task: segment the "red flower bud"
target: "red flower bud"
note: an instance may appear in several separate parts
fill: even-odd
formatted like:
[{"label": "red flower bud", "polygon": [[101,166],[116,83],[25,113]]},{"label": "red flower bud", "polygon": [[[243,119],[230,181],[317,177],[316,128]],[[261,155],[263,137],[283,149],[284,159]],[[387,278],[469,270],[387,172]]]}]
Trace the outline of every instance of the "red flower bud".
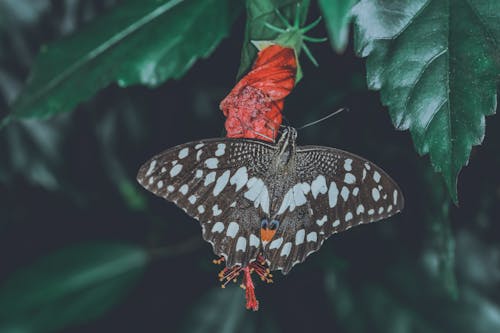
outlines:
[{"label": "red flower bud", "polygon": [[284,104],[284,98],[290,93],[294,86],[297,69],[297,62],[294,49],[276,45],[272,45],[260,51],[252,68],[236,85],[220,104],[220,108],[227,119],[225,125],[228,137],[237,138],[254,138],[270,141],[275,139],[282,121],[282,111]]}]

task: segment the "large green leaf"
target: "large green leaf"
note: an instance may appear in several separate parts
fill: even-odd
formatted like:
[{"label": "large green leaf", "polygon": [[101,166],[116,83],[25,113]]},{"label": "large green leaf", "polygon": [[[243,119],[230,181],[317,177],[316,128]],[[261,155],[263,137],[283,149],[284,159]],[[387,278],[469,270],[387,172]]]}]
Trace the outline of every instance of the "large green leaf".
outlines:
[{"label": "large green leaf", "polygon": [[284,24],[276,13],[277,9],[289,22],[293,22],[298,9],[299,11],[301,25],[305,22],[310,2],[310,0],[246,0],[246,6],[247,16],[245,36],[243,44],[240,66],[237,76],[240,76],[250,68],[254,60],[258,50],[252,45],[251,41],[267,41],[276,39],[278,33],[271,30],[264,25],[267,23],[284,28]]},{"label": "large green leaf", "polygon": [[88,243],[68,248],[42,258],[37,262],[13,274],[0,289],[0,332],[47,332],[57,330],[72,324],[77,324],[86,322],[97,317],[121,300],[142,274],[148,259],[146,251],[142,248],[131,245],[108,243]]},{"label": "large green leaf", "polygon": [[338,0],[334,1],[328,0],[318,0],[318,3],[321,9],[328,31],[330,42],[334,50],[339,53],[343,52],[347,46],[349,34],[349,27],[351,19],[351,9],[359,0]]},{"label": "large green leaf", "polygon": [[496,107],[496,82],[500,73],[500,0],[403,0],[399,1],[385,0],[362,0],[352,9],[356,20],[356,50],[362,56],[367,58],[367,79],[370,88],[380,90],[382,102],[388,106],[394,125],[401,130],[409,129],[419,154],[429,153],[434,170],[442,173],[454,201],[458,201],[456,186],[458,174],[463,166],[467,164],[472,146],[481,144],[485,134],[485,115],[494,114]]},{"label": "large green leaf", "polygon": [[227,0],[208,0],[204,1],[188,0],[145,0],[141,1],[129,0],[114,8],[107,14],[92,22],[76,34],[42,48],[30,77],[26,86],[13,106],[13,116],[18,117],[41,117],[72,110],[78,103],[89,98],[100,89],[115,81],[123,87],[135,84],[143,84],[155,87],[168,79],[182,77],[198,58],[208,56],[229,32],[233,21],[240,14],[241,1]]}]

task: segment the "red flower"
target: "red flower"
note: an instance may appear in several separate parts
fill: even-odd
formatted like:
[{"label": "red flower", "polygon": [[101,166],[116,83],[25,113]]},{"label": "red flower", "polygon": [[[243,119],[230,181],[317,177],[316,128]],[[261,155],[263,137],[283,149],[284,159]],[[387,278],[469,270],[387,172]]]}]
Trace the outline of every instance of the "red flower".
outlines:
[{"label": "red flower", "polygon": [[258,52],[258,57],[249,73],[244,76],[220,104],[220,108],[227,118],[225,125],[227,137],[238,138],[255,138],[272,142],[276,137],[282,121],[282,111],[285,97],[289,94],[294,87],[297,69],[297,62],[294,49],[277,45],[272,45]]},{"label": "red flower", "polygon": [[[255,295],[255,288],[250,274],[255,273],[259,276],[261,280],[268,283],[272,283],[272,275],[267,267],[265,259],[260,254],[258,258],[247,266],[242,267],[238,265],[230,268],[226,267],[219,272],[219,280],[223,282],[222,287],[223,289],[230,281],[236,282],[241,272],[243,271],[243,280],[240,286],[245,290],[246,304],[246,308],[254,311],[258,311],[259,303]],[[219,260],[214,260],[214,264],[220,264],[224,262],[224,258],[222,256]]]}]

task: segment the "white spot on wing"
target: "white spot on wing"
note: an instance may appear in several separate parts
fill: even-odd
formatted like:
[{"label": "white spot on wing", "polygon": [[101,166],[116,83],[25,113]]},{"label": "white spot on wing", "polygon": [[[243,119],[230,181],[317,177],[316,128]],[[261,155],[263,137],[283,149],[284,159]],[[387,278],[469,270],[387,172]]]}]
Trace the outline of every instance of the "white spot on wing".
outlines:
[{"label": "white spot on wing", "polygon": [[195,195],[191,195],[188,199],[191,204],[194,204],[196,202],[197,198]]},{"label": "white spot on wing", "polygon": [[230,174],[230,170],[226,170],[217,180],[217,181],[213,190],[213,194],[214,196],[218,196],[223,190],[227,184],[229,180]]},{"label": "white spot on wing", "polygon": [[174,177],[180,173],[183,167],[182,164],[178,164],[174,166],[170,171],[170,176],[173,177]]},{"label": "white spot on wing", "polygon": [[245,192],[244,197],[253,202],[255,207],[258,208],[260,205],[262,209],[266,214],[269,214],[269,194],[267,188],[262,180],[253,176],[247,183],[248,190]]},{"label": "white spot on wing", "polygon": [[215,204],[212,208],[213,215],[215,216],[219,216],[222,212],[221,208],[220,210],[217,204]]},{"label": "white spot on wing", "polygon": [[395,205],[397,204],[398,192],[397,190],[394,190],[393,195],[393,204]]},{"label": "white spot on wing", "polygon": [[199,205],[197,208],[197,209],[199,213],[199,214],[203,214],[205,211],[205,207],[203,205]]},{"label": "white spot on wing", "polygon": [[257,247],[256,248],[260,245],[260,239],[256,236],[253,234],[251,234],[249,238],[249,245],[253,247]]},{"label": "white spot on wing", "polygon": [[356,214],[358,215],[362,213],[364,213],[365,209],[363,205],[361,204],[359,204],[356,210]]},{"label": "white spot on wing", "polygon": [[339,192],[337,187],[336,183],[332,181],[330,185],[328,193],[329,199],[329,204],[330,208],[332,208],[336,206]]},{"label": "white spot on wing", "polygon": [[281,251],[280,256],[288,256],[290,254],[292,246],[292,243],[290,242],[288,242],[284,244]]},{"label": "white spot on wing", "polygon": [[318,175],[315,180],[312,181],[311,186],[311,192],[314,198],[316,199],[319,194],[325,194],[328,190],[325,177],[322,175]]},{"label": "white spot on wing", "polygon": [[352,161],[353,163],[352,159],[346,159],[344,162],[344,169],[347,171],[351,171],[352,169]]},{"label": "white spot on wing", "polygon": [[346,173],[344,178],[344,182],[348,184],[354,184],[356,180],[355,176],[351,173]]},{"label": "white spot on wing", "polygon": [[235,222],[231,222],[228,227],[226,234],[229,237],[234,238],[239,230],[239,225]]},{"label": "white spot on wing", "polygon": [[215,156],[221,156],[225,154],[225,150],[226,146],[224,143],[219,143],[217,147],[217,150],[215,152]]},{"label": "white spot on wing", "polygon": [[238,191],[247,183],[248,179],[247,168],[244,166],[238,169],[235,174],[231,177],[230,182],[231,185],[236,185],[236,189],[234,190]]},{"label": "white spot on wing", "polygon": [[187,147],[185,148],[184,148],[179,151],[178,158],[181,159],[182,159],[188,156],[189,150],[189,148]]},{"label": "white spot on wing", "polygon": [[307,238],[306,238],[308,242],[316,242],[317,240],[317,233],[315,232],[310,232],[307,236]]},{"label": "white spot on wing", "polygon": [[349,194],[349,190],[348,188],[344,186],[342,189],[341,194],[341,195],[345,202],[346,201],[347,201]]},{"label": "white spot on wing", "polygon": [[359,192],[359,188],[357,187],[355,187],[352,192],[353,195],[356,196],[357,196]]},{"label": "white spot on wing", "polygon": [[175,189],[175,187],[171,185],[170,184],[167,188],[168,192],[173,192]]},{"label": "white spot on wing", "polygon": [[374,171],[373,178],[373,180],[377,183],[379,183],[381,176],[377,171]]},{"label": "white spot on wing", "polygon": [[352,219],[353,219],[353,214],[350,212],[348,212],[345,216],[345,220],[346,222]]},{"label": "white spot on wing", "polygon": [[321,219],[317,220],[316,219],[316,224],[321,227],[327,220],[327,215],[324,215]]},{"label": "white spot on wing", "polygon": [[203,175],[203,171],[200,169],[199,168],[196,172],[195,177],[197,178],[201,178]]},{"label": "white spot on wing", "polygon": [[236,246],[236,251],[244,251],[246,250],[246,246],[247,242],[246,238],[242,236],[241,235],[238,239]]},{"label": "white spot on wing", "polygon": [[373,210],[375,209],[369,209],[368,211],[368,215],[373,215],[375,211]]},{"label": "white spot on wing", "polygon": [[295,204],[295,206],[300,206],[304,205],[307,201],[307,200],[304,194],[308,193],[310,189],[309,185],[305,183],[298,183],[300,184],[295,184],[293,187],[293,196]]},{"label": "white spot on wing", "polygon": [[204,145],[204,143],[200,143],[196,145],[195,148],[195,149],[199,149],[203,147]]},{"label": "white spot on wing", "polygon": [[146,176],[150,176],[152,173],[157,164],[157,162],[158,161],[154,160],[150,163],[150,165],[146,173]]},{"label": "white spot on wing", "polygon": [[216,222],[213,226],[211,230],[212,233],[219,232],[217,233],[221,233],[224,229],[224,224],[221,222]]},{"label": "white spot on wing", "polygon": [[377,188],[373,188],[372,191],[372,198],[376,201],[378,201],[380,198],[380,193],[378,189]]},{"label": "white spot on wing", "polygon": [[295,238],[295,245],[299,245],[303,243],[304,242],[305,234],[305,230],[303,229],[301,229],[296,233]]},{"label": "white spot on wing", "polygon": [[215,181],[216,173],[215,171],[212,171],[205,177],[204,186],[207,186]]},{"label": "white spot on wing", "polygon": [[334,221],[332,225],[334,227],[338,227],[340,224],[340,219],[339,221],[338,219]]},{"label": "white spot on wing", "polygon": [[188,191],[188,187],[189,188],[187,184],[182,185],[179,189],[179,192],[183,194],[184,195],[186,195]]},{"label": "white spot on wing", "polygon": [[281,237],[279,238],[278,238],[274,240],[270,243],[269,249],[272,250],[270,249],[275,249],[276,247],[276,249],[280,247],[283,241],[283,238]]},{"label": "white spot on wing", "polygon": [[163,181],[160,180],[157,184],[158,189],[161,189],[162,188],[164,184]]},{"label": "white spot on wing", "polygon": [[205,161],[205,166],[210,169],[214,169],[217,168],[219,160],[216,158],[210,158]]}]

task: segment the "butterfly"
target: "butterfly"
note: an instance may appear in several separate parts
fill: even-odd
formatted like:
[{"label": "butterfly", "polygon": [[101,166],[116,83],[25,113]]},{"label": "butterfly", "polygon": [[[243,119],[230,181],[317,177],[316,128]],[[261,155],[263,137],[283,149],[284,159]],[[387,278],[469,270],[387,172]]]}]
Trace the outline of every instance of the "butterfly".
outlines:
[{"label": "butterfly", "polygon": [[307,256],[318,250],[328,237],[357,225],[376,221],[390,217],[403,209],[404,201],[400,188],[384,171],[369,161],[348,152],[323,146],[296,146],[297,130],[286,126],[276,144],[253,139],[216,138],[186,143],[169,149],[153,157],[140,168],[136,179],[142,186],[156,195],[174,203],[200,222],[204,239],[212,245],[215,254],[224,257],[228,268],[237,265],[246,266],[261,254],[266,260],[271,270],[280,270],[286,275],[295,264],[305,261]]}]

